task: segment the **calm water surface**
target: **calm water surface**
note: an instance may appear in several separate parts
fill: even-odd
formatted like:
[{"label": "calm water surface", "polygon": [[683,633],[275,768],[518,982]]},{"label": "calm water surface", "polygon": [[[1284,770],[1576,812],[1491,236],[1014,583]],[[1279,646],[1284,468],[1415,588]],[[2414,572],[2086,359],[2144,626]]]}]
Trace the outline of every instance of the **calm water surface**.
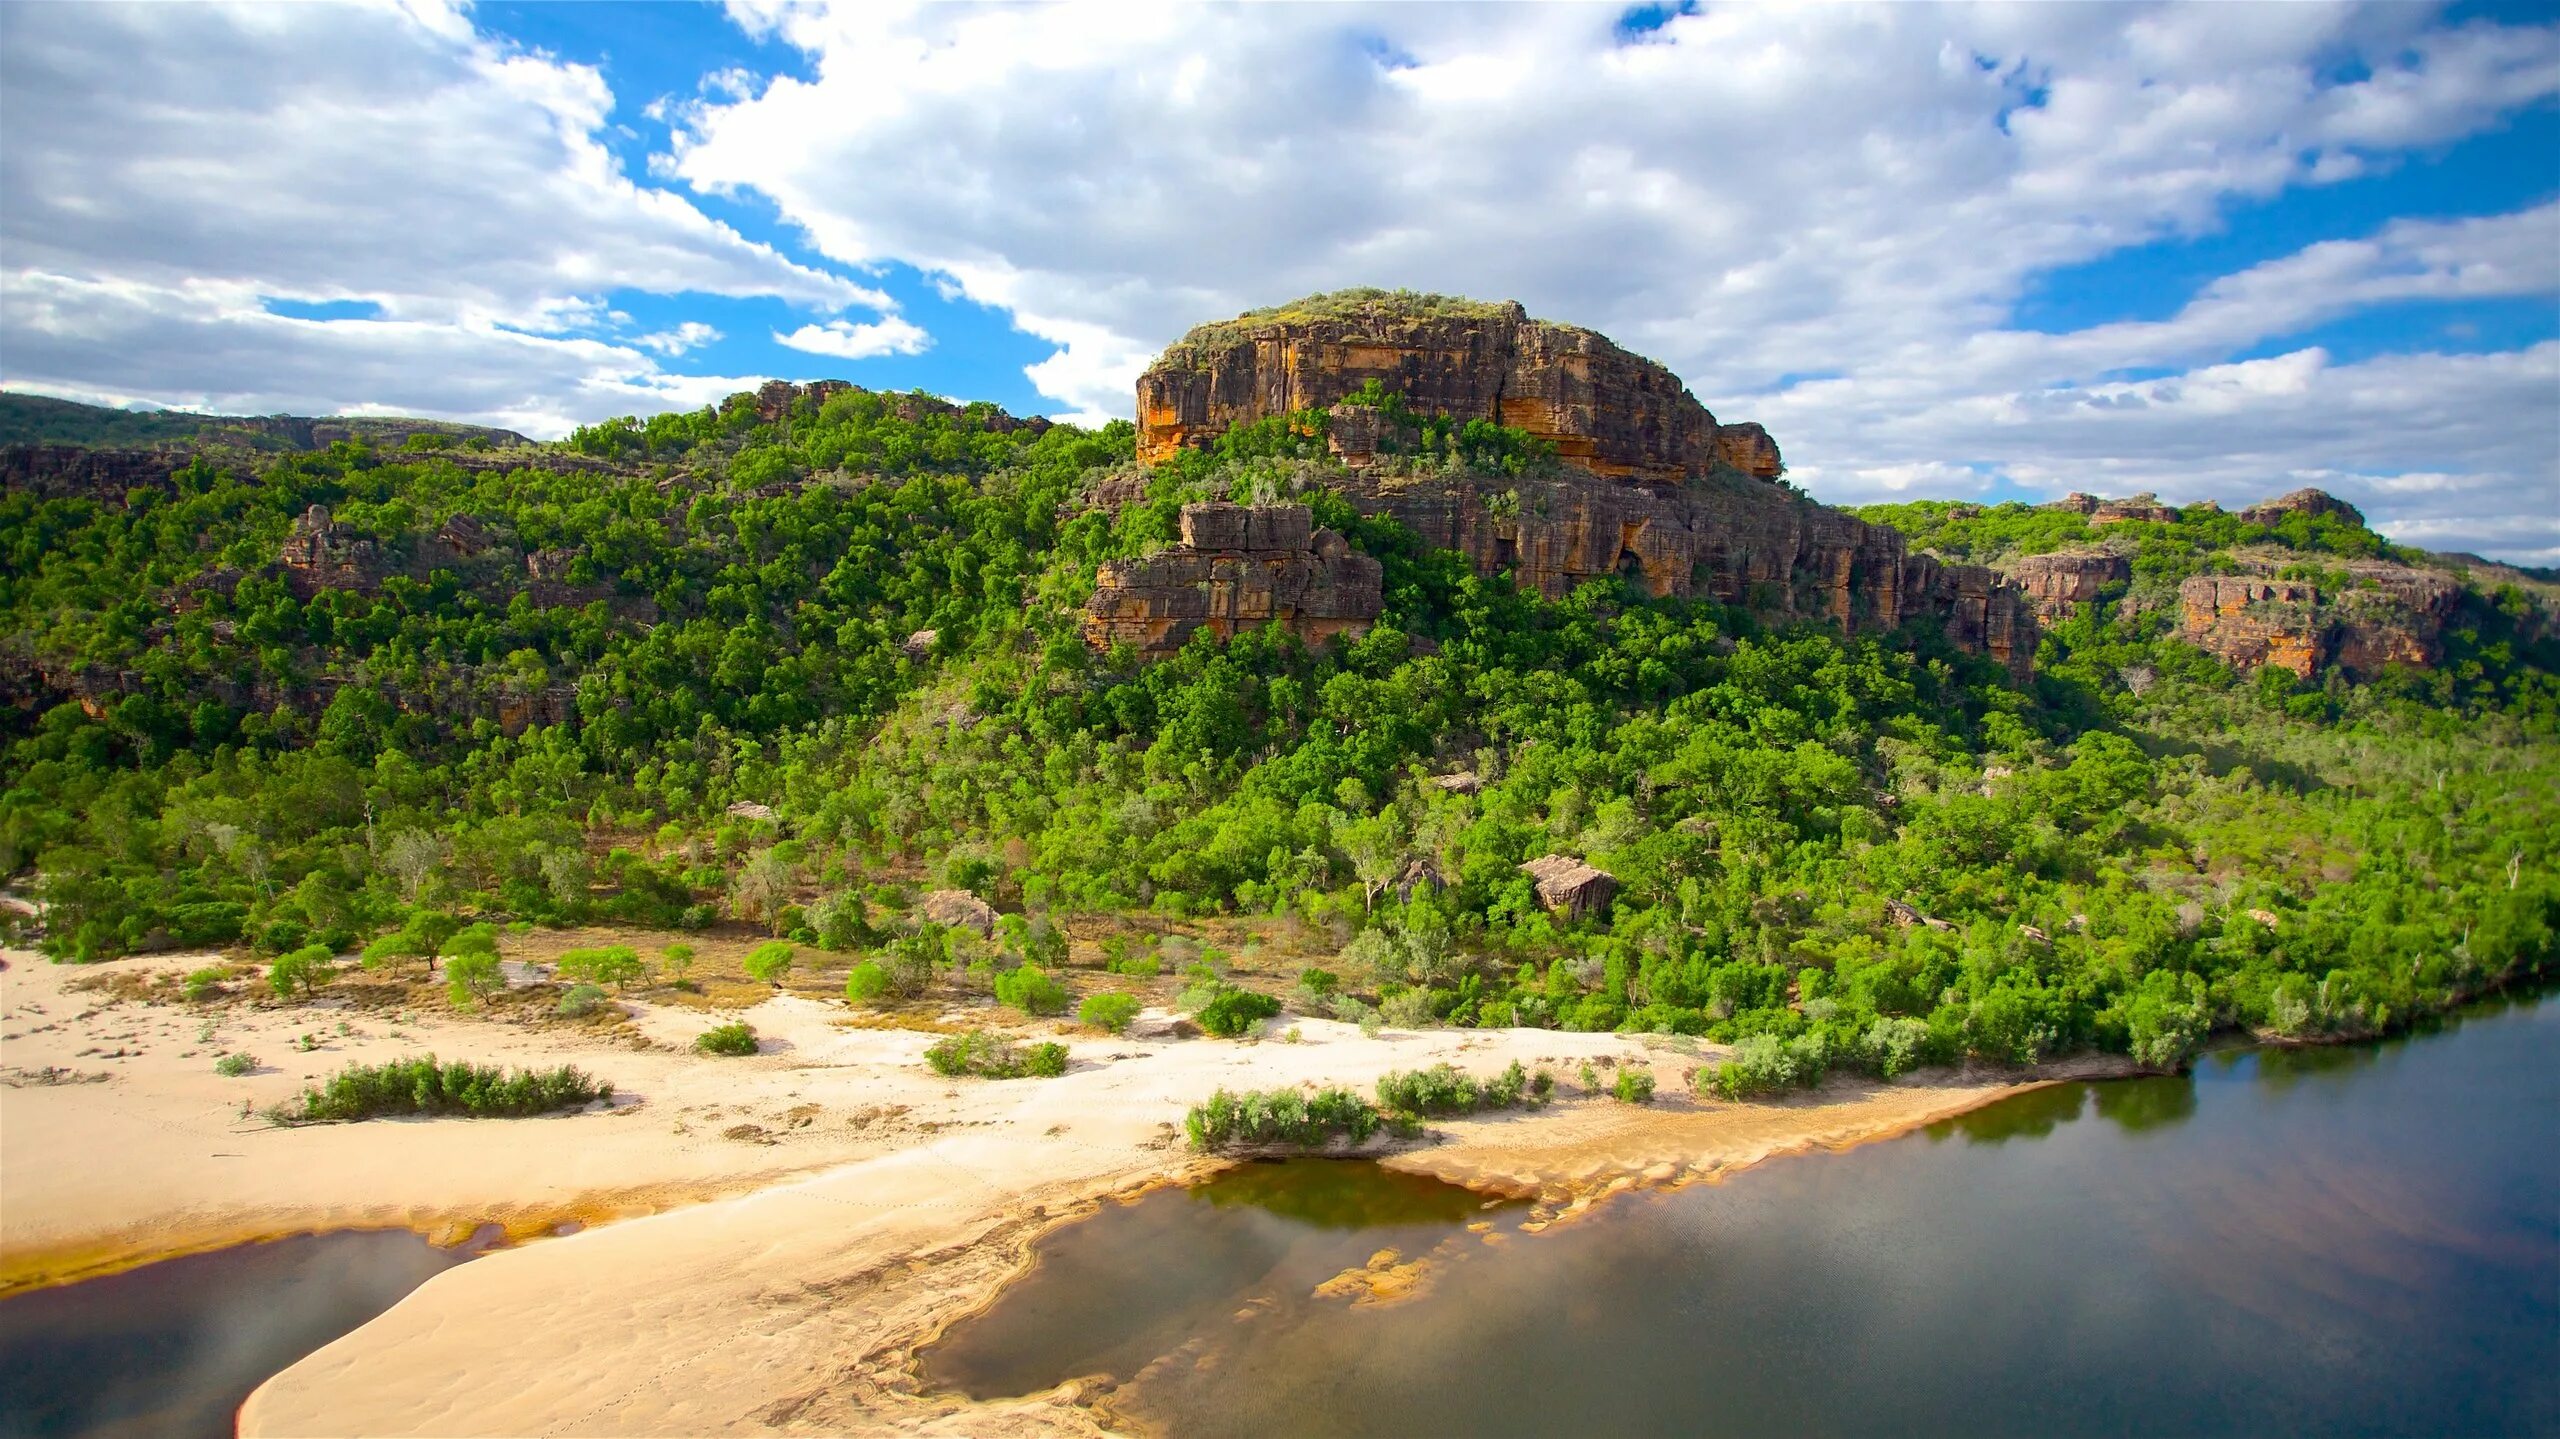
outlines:
[{"label": "calm water surface", "polygon": [[100,1279],[0,1300],[0,1436],[230,1436],[239,1404],[265,1379],[386,1310],[429,1277],[481,1251],[480,1243],[442,1250],[407,1232],[344,1232],[284,1239],[166,1261]]},{"label": "calm water surface", "polygon": [[[1618,1200],[1584,1223],[1522,1234],[1529,1211],[1363,1165],[1313,1161],[1247,1166],[1203,1185],[1116,1206],[1049,1239],[1034,1271],[923,1359],[928,1380],[981,1397],[1027,1393],[1082,1374],[1119,1380],[1113,1404],[1179,1434],[2227,1434],[2560,1433],[2560,1002],[2481,1010],[2437,1032],[2384,1045],[2211,1055],[2192,1076],[2046,1089],[1891,1143],[1770,1163],[1721,1185]],[[1377,1308],[1311,1295],[1316,1284],[1388,1247],[1437,1266],[1423,1298]]]}]

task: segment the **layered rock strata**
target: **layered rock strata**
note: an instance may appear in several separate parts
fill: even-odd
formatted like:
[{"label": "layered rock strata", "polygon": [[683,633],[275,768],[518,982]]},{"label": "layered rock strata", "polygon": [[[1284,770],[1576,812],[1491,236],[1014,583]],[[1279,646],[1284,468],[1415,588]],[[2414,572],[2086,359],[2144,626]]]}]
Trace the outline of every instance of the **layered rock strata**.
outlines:
[{"label": "layered rock strata", "polygon": [[1147,657],[1173,653],[1203,628],[1223,638],[1276,621],[1311,646],[1340,635],[1356,638],[1368,631],[1382,609],[1382,566],[1375,558],[1355,552],[1339,533],[1315,527],[1307,506],[1199,503],[1182,508],[1180,543],[1145,557],[1102,565],[1084,623],[1087,642],[1099,650],[1125,643]]},{"label": "layered rock strata", "polygon": [[[1304,410],[1326,410],[1371,380],[1401,395],[1418,414],[1499,421],[1550,441],[1564,460],[1601,475],[1674,482],[1714,466],[1720,451],[1718,422],[1669,371],[1588,330],[1531,319],[1518,304],[1470,306],[1458,313],[1417,313],[1385,303],[1361,315],[1296,318],[1283,314],[1199,327],[1144,372],[1137,391],[1139,461],[1153,464],[1211,442],[1233,425]],[[1740,426],[1720,448],[1748,472],[1775,475],[1779,462],[1774,442],[1758,426]]]},{"label": "layered rock strata", "polygon": [[2123,555],[2102,551],[2069,551],[2020,557],[2008,564],[2008,575],[2030,598],[2040,619],[2057,620],[2072,617],[2079,605],[2096,601],[2108,587],[2127,583],[2131,577],[2130,561]]},{"label": "layered rock strata", "polygon": [[2265,574],[2193,576],[2179,587],[2180,633],[2185,639],[2243,670],[2273,664],[2305,677],[2332,665],[2357,678],[2371,678],[2391,664],[2427,669],[2442,663],[2444,631],[2460,609],[2463,589],[2449,577],[2384,562],[2356,562],[2345,567],[2346,587],[2328,590],[2308,580],[2275,578]]}]

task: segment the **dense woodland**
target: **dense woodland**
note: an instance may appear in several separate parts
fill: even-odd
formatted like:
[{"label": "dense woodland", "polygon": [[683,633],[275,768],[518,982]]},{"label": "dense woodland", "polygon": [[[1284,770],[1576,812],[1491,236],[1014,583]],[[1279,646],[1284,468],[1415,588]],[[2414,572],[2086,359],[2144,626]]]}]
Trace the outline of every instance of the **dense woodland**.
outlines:
[{"label": "dense woodland", "polygon": [[[179,946],[324,956],[473,920],[692,929],[741,922],[937,985],[984,983],[1027,959],[1058,967],[1067,936],[1244,916],[1280,921],[1320,960],[1293,1000],[1352,1019],[1676,1032],[1742,1044],[1726,1092],[1968,1058],[2017,1063],[2091,1046],[2173,1065],[2217,1027],[2307,1037],[2382,1032],[2550,964],[2560,912],[2560,687],[2514,596],[2482,595],[2446,669],[2361,684],[2234,672],[2175,639],[2169,613],[2099,606],[2046,632],[2030,687],[1925,632],[1853,636],[1599,581],[1558,602],[1520,592],[1323,491],[1321,445],[1276,422],[1149,474],[1134,469],[1130,429],[1018,428],[992,410],[850,391],[765,423],[751,401],[582,429],[563,448],[615,464],[585,473],[461,463],[441,439],[184,460],[175,491],[108,500],[0,496],[0,605],[21,674],[116,676],[85,705],[33,682],[1,721],[0,872],[46,906],[45,949],[67,961]],[[1098,563],[1165,542],[1184,499],[1297,492],[1387,568],[1385,621],[1363,640],[1314,653],[1276,631],[1195,643],[1153,667],[1086,650],[1077,621]],[[298,598],[273,565],[295,517],[315,503],[398,558],[457,515],[521,551],[569,551],[585,603],[552,605],[453,567]],[[2240,543],[2295,549],[2306,567],[2390,552],[2379,536],[2324,516],[2272,528],[2204,514],[2138,527],[2135,589],[2157,594]],[[1918,505],[1873,513],[1954,558],[2067,544],[2076,514]],[[1568,923],[1542,909],[1519,863],[1552,852],[1588,859],[1622,885],[1606,916]],[[1548,461],[1524,434],[1423,425],[1414,465],[1495,473]],[[977,954],[910,918],[918,889],[969,888],[1020,918]],[[516,732],[455,696],[559,694],[561,721]],[[1095,490],[1144,496],[1115,511],[1088,503]],[[1115,937],[1114,965],[1156,961]],[[1430,783],[1466,770],[1474,794]]]}]

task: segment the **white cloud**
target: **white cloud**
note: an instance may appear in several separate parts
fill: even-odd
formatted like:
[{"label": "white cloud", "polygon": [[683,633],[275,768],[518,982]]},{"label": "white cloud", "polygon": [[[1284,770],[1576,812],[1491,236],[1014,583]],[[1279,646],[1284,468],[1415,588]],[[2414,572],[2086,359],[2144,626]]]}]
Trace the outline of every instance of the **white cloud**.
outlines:
[{"label": "white cloud", "polygon": [[722,332],[710,325],[695,321],[684,321],[670,330],[655,332],[635,337],[632,343],[642,348],[672,358],[723,338]]},{"label": "white cloud", "polygon": [[[1671,365],[1718,412],[1768,421],[1818,494],[1937,482],[2099,488],[2168,470],[2151,450],[2170,424],[2200,427],[2252,462],[2212,468],[2247,499],[2296,472],[2400,454],[2385,425],[2444,431],[2447,444],[2414,463],[2508,475],[2500,502],[2522,508],[2550,498],[2554,393],[2468,425],[2432,426],[2416,405],[2457,399],[2423,383],[2303,428],[2302,407],[2378,370],[2294,356],[2234,365],[2241,353],[2376,303],[2550,294],[2560,211],[2388,225],[2226,277],[2167,319],[2044,336],[2005,328],[2036,278],[2141,243],[2213,229],[2231,206],[2393,165],[2560,91],[2560,27],[2443,26],[2421,6],[1710,7],[1628,44],[1610,7],[1264,6],[1230,10],[732,5],[743,26],[801,48],[812,67],[685,110],[665,168],[704,191],[762,194],[839,264],[903,261],[936,273],[1058,347],[1029,377],[1066,408],[1127,415],[1135,372],[1188,325],[1314,290],[1369,283],[1521,299],[1536,313],[1591,325]],[[2101,385],[2134,367],[2171,370],[2175,384]]]},{"label": "white cloud", "polygon": [[[13,384],[192,403],[212,394],[288,396],[307,410],[412,402],[441,414],[522,418],[539,429],[733,382],[666,377],[638,348],[571,339],[612,324],[605,297],[613,289],[775,298],[822,313],[888,301],[872,288],[794,261],[706,216],[680,195],[635,185],[598,139],[613,100],[598,72],[482,39],[460,10],[424,1],[396,9],[337,6],[0,6],[0,317],[0,377]],[[290,322],[256,315],[257,298],[372,301],[381,322]],[[682,326],[638,343],[664,356],[682,353],[702,326]],[[486,377],[425,374],[466,358],[495,367]],[[160,349],[182,335],[213,350]]]},{"label": "white cloud", "polygon": [[788,334],[777,332],[772,336],[776,343],[793,349],[850,360],[919,353],[929,347],[932,339],[925,331],[900,317],[890,316],[876,322],[857,323],[839,319],[820,324],[806,325]]}]

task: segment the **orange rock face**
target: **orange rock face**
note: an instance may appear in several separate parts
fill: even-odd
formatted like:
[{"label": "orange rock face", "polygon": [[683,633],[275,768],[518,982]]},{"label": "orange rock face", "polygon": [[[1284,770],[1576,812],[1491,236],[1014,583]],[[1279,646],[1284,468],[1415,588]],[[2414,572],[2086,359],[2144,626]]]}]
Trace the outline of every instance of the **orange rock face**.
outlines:
[{"label": "orange rock face", "polygon": [[[1400,394],[1420,414],[1491,420],[1528,430],[1555,445],[1562,459],[1601,475],[1671,481],[1708,470],[1719,457],[1719,426],[1671,372],[1587,330],[1532,319],[1516,303],[1465,316],[1417,315],[1388,307],[1361,318],[1243,320],[1197,328],[1142,375],[1137,389],[1138,459],[1157,463],[1188,447],[1205,446],[1233,425],[1307,409],[1325,410],[1372,379]],[[1739,427],[1724,451],[1743,458],[1746,473],[1776,473],[1776,446],[1758,426]]]},{"label": "orange rock face", "polygon": [[2081,551],[2022,556],[2010,564],[2009,575],[2032,599],[2041,618],[2052,620],[2068,619],[2080,604],[2096,601],[2107,586],[2124,583],[2131,578],[2130,563],[2125,556],[2105,552]]},{"label": "orange rock face", "polygon": [[1222,638],[1277,621],[1311,646],[1338,636],[1364,636],[1382,609],[1382,567],[1376,559],[1356,552],[1334,531],[1315,529],[1307,506],[1203,503],[1182,508],[1182,543],[1138,559],[1101,565],[1084,624],[1087,643],[1098,651],[1125,642],[1147,657],[1171,654],[1203,628]]},{"label": "orange rock face", "polygon": [[2272,664],[2306,677],[2319,667],[2327,649],[2325,627],[2318,614],[2318,590],[2308,583],[2239,576],[2193,576],[2180,587],[2182,637],[2237,667],[2250,669]]},{"label": "orange rock face", "polygon": [[2461,606],[2462,588],[2446,576],[2387,562],[2361,561],[2346,564],[2347,588],[2330,594],[2305,581],[2271,579],[2261,575],[2191,577],[2180,588],[2181,636],[2239,668],[2273,664],[2304,676],[2331,665],[2356,678],[2371,678],[2391,664],[2430,669],[2443,661],[2443,630]]}]

